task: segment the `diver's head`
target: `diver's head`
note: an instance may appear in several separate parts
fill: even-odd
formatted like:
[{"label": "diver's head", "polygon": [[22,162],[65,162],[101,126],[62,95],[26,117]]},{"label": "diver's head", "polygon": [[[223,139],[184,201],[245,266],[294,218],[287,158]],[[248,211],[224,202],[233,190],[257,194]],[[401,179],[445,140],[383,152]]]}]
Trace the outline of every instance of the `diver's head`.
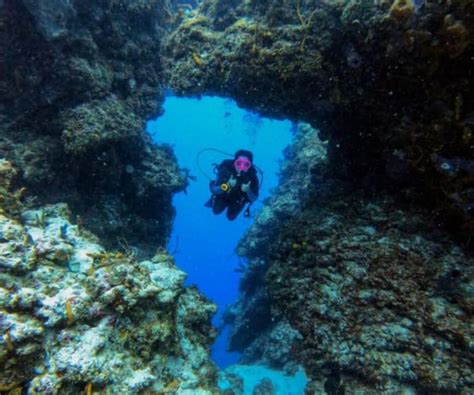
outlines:
[{"label": "diver's head", "polygon": [[252,167],[253,155],[250,151],[244,150],[238,150],[234,155],[234,166],[237,172],[246,172]]}]

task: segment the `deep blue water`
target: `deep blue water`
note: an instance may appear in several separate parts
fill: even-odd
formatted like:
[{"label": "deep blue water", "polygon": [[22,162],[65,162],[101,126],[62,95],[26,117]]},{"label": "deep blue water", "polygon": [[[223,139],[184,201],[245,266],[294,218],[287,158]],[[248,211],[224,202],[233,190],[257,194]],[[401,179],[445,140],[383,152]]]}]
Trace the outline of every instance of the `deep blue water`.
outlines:
[{"label": "deep blue water", "polygon": [[[225,307],[237,300],[239,275],[235,270],[240,262],[234,251],[239,239],[251,223],[263,200],[277,184],[277,175],[283,150],[291,141],[291,123],[287,121],[279,121],[267,119],[241,109],[231,100],[214,97],[205,97],[201,100],[169,96],[164,104],[165,114],[158,119],[148,123],[148,131],[157,143],[167,143],[173,146],[180,166],[190,169],[192,175],[198,177],[196,182],[191,181],[186,193],[175,194],[174,203],[177,213],[169,246],[178,266],[188,274],[187,284],[196,284],[203,293],[218,305],[219,311],[213,321],[217,327],[220,322],[220,317]],[[260,191],[260,198],[252,207],[252,214],[250,218],[244,218],[242,214],[235,221],[229,222],[224,215],[215,216],[204,204],[210,196],[208,186],[209,180],[199,171],[196,161],[197,153],[204,148],[215,148],[232,154],[239,148],[251,150],[254,154],[254,163],[264,171],[264,181]],[[226,330],[218,339],[212,350],[213,359],[222,368],[237,361],[239,354],[226,352]],[[213,176],[212,163],[219,163],[228,156],[206,150],[199,157],[200,166],[209,176]]]}]

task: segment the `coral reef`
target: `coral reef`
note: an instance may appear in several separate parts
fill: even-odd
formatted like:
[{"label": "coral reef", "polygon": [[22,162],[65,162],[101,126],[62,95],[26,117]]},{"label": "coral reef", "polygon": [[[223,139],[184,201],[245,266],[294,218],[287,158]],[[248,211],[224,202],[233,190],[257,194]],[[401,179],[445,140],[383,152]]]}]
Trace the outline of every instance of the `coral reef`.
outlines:
[{"label": "coral reef", "polygon": [[164,250],[148,260],[138,261],[132,256],[105,250],[91,233],[70,222],[70,211],[65,204],[47,205],[38,210],[26,209],[21,200],[21,194],[9,191],[15,171],[9,162],[0,160],[0,324],[0,392],[13,394],[24,389],[31,394],[125,393],[130,394],[146,393],[215,394],[216,369],[209,359],[209,348],[215,336],[210,320],[217,308],[193,288],[183,288],[185,274],[176,268],[172,258]]},{"label": "coral reef", "polygon": [[307,379],[304,373],[301,369],[290,375],[283,374],[282,372],[268,368],[263,365],[254,364],[250,365],[240,364],[230,366],[219,372],[219,388],[223,395],[242,395],[246,394],[261,395],[274,395],[303,394]]},{"label": "coral reef", "polygon": [[[213,394],[216,371],[208,359],[208,348],[215,334],[209,322],[215,308],[193,288],[182,289],[184,275],[162,249],[168,239],[173,215],[172,194],[187,187],[187,173],[178,167],[171,147],[154,145],[144,131],[145,120],[160,114],[165,85],[181,95],[215,94],[233,97],[240,105],[274,117],[309,122],[328,143],[322,143],[310,126],[301,126],[283,164],[281,184],[237,249],[248,261],[241,283],[241,298],[225,315],[232,325],[231,348],[244,352],[244,359],[293,372],[300,362],[311,380],[306,393],[473,393],[472,361],[473,259],[468,250],[474,233],[473,72],[474,7],[470,0],[434,1],[205,0],[184,6],[165,0],[0,0],[0,343],[0,392],[60,393],[71,394],[82,392]],[[260,394],[275,389],[264,379],[251,388]]]},{"label": "coral reef", "polygon": [[123,1],[6,0],[0,3],[0,46],[2,69],[0,77],[0,155],[15,163],[27,188],[44,204],[67,202],[75,214],[109,246],[135,250],[143,256],[152,256],[157,246],[166,244],[174,214],[171,204],[172,193],[186,188],[187,176],[179,169],[171,149],[154,146],[144,132],[145,121],[161,113],[163,73],[160,57],[160,46],[164,31],[162,27],[169,17],[169,3],[163,0]]},{"label": "coral reef", "polygon": [[283,162],[281,164],[279,176],[279,184],[272,196],[257,215],[250,231],[243,236],[237,248],[238,254],[245,257],[258,258],[267,254],[271,241],[279,231],[280,224],[288,220],[298,213],[301,207],[316,192],[323,181],[319,175],[327,165],[327,143],[320,140],[318,136],[318,131],[308,124],[300,123],[296,128],[292,144],[285,149]]},{"label": "coral reef", "polygon": [[[472,371],[471,346],[474,333],[469,321],[474,305],[469,290],[473,284],[473,260],[451,241],[431,230],[430,220],[426,212],[409,207],[404,208],[391,197],[382,195],[377,199],[366,199],[355,193],[349,198],[334,200],[334,196],[321,198],[314,206],[306,208],[297,217],[285,224],[269,258],[272,263],[266,275],[267,288],[273,304],[279,307],[303,338],[296,351],[308,374],[316,379],[324,368],[341,373],[349,387],[352,381],[367,382],[379,391],[389,391],[391,387],[400,385],[412,386],[422,391],[434,393],[472,392]],[[309,241],[306,246],[295,248],[303,239]]]},{"label": "coral reef", "polygon": [[414,3],[410,0],[395,0],[392,4],[389,10],[390,17],[400,22],[410,18],[415,12],[415,7]]},{"label": "coral reef", "polygon": [[290,354],[290,349],[295,339],[299,339],[300,335],[280,316],[271,310],[271,300],[265,288],[264,278],[269,262],[267,257],[273,241],[279,233],[280,226],[298,213],[304,203],[318,187],[321,182],[316,176],[318,168],[324,168],[326,164],[326,144],[322,143],[317,136],[317,131],[306,124],[299,124],[295,130],[294,143],[285,150],[285,157],[280,170],[279,185],[272,196],[257,215],[251,228],[242,238],[237,248],[237,253],[247,258],[248,262],[240,282],[240,296],[238,301],[227,309],[224,318],[224,323],[231,324],[229,343],[229,350],[243,352],[242,362],[262,362],[274,368],[292,372],[296,366]]},{"label": "coral reef", "polygon": [[[472,117],[474,108],[472,64],[474,28],[474,4],[468,1],[432,2],[406,0],[370,1],[269,0],[263,2],[215,0],[203,1],[198,9],[182,17],[165,42],[164,51],[167,80],[177,94],[186,95],[214,94],[233,97],[240,105],[270,116],[308,122],[319,129],[322,136],[328,140],[328,161],[335,175],[362,182],[397,184],[399,188],[415,180],[419,191],[423,193],[423,204],[429,204],[449,228],[467,241],[472,233],[473,197],[468,192],[472,187],[472,172],[463,171],[447,176],[430,160],[434,153],[448,159],[473,160]],[[193,59],[197,54],[200,60],[199,66]]]},{"label": "coral reef", "polygon": [[[474,107],[472,68],[474,15],[473,2],[353,1],[203,1],[197,10],[181,19],[164,46],[166,78],[173,89],[181,95],[215,94],[233,97],[240,105],[270,116],[307,122],[318,129],[320,137],[327,141],[327,160],[302,161],[307,166],[298,168],[300,147],[293,150],[293,171],[262,210],[236,251],[249,260],[242,277],[240,300],[228,309],[225,321],[232,324],[229,348],[245,352],[243,357],[284,366],[290,361],[303,364],[312,381],[306,392],[339,394],[348,391],[367,393],[472,393],[472,330],[468,324],[472,311],[472,256],[473,218],[474,213],[472,116]],[[293,343],[292,351],[278,356],[274,342]],[[276,336],[276,328],[286,328],[285,336]]]},{"label": "coral reef", "polygon": [[[320,165],[325,157],[318,151],[304,150],[307,143],[317,147],[313,139],[304,139],[304,132],[296,140],[289,168],[305,162],[311,174],[312,193],[307,197],[294,186],[300,185],[302,171],[289,171],[273,197],[260,212],[258,216],[274,217],[272,238],[268,239],[258,217],[240,244],[238,251],[249,260],[242,278],[240,300],[227,312],[227,321],[233,323],[230,342],[251,361],[263,361],[281,369],[301,363],[311,380],[306,390],[308,394],[371,393],[469,393],[473,391],[472,341],[474,335],[470,321],[474,307],[472,295],[474,259],[441,228],[430,210],[422,208],[407,195],[390,190],[364,191],[333,177],[327,178],[328,169]],[[278,219],[277,214],[283,199],[298,202],[291,216]],[[256,327],[262,307],[268,312],[267,326]],[[263,294],[266,299],[258,305],[257,296]],[[248,332],[243,324],[249,320]],[[315,153],[304,158],[305,152]],[[278,349],[287,350],[279,355]]]}]

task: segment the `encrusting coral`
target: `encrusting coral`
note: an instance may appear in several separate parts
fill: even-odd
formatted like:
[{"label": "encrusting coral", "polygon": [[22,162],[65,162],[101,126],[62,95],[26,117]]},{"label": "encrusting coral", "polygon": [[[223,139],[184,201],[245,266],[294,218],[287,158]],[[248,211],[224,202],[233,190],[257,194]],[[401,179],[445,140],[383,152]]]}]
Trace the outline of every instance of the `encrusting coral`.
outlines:
[{"label": "encrusting coral", "polygon": [[35,209],[25,208],[17,194],[10,190],[15,171],[9,162],[0,159],[0,190],[3,198],[0,202],[0,392],[27,390],[31,394],[78,394],[86,390],[95,393],[159,393],[172,391],[177,394],[215,394],[216,369],[209,358],[209,347],[216,335],[209,321],[217,308],[194,289],[182,287],[186,275],[176,268],[172,258],[164,251],[157,253],[151,260],[138,261],[132,256],[105,251],[92,234],[70,222],[68,207],[63,204],[50,205]]},{"label": "encrusting coral", "polygon": [[[326,177],[329,171],[324,164],[323,146],[317,144],[310,128],[300,126],[294,147],[290,147],[280,187],[266,204],[239,245],[238,253],[249,260],[240,283],[241,296],[239,302],[229,309],[226,319],[232,323],[230,345],[251,360],[263,361],[287,369],[301,362],[312,381],[306,391],[311,394],[332,393],[328,388],[341,388],[358,393],[376,394],[405,393],[472,393],[473,374],[471,352],[474,331],[470,323],[474,308],[471,289],[474,283],[474,258],[435,223],[430,211],[411,202],[402,194],[385,189],[362,191],[349,182]],[[290,342],[293,348],[287,352],[279,353],[289,347]],[[273,230],[267,238],[269,222]]]},{"label": "encrusting coral", "polygon": [[[430,204],[440,220],[467,242],[471,234],[474,200],[471,195],[473,152],[472,115],[474,111],[472,67],[474,27],[473,1],[436,2],[405,0],[381,1],[335,1],[303,0],[257,2],[216,0],[202,2],[195,12],[183,17],[180,24],[171,30],[165,41],[163,54],[168,83],[178,95],[211,94],[234,98],[240,105],[269,116],[307,122],[318,128],[322,137],[328,140],[328,164],[336,176],[352,179],[360,179],[360,183],[384,179],[401,188],[411,181],[416,183],[419,192],[424,194],[423,204]],[[434,155],[471,164],[449,177],[431,160]],[[192,59],[192,53],[198,53],[205,59],[206,67],[199,67]]]},{"label": "encrusting coral", "polygon": [[[469,292],[474,276],[472,270],[474,261],[459,246],[429,230],[426,213],[401,205],[387,196],[381,195],[379,199],[366,199],[354,193],[352,198],[321,198],[284,226],[269,255],[270,264],[266,276],[266,285],[273,304],[280,307],[289,321],[301,334],[303,339],[296,349],[297,359],[305,365],[307,373],[318,379],[337,372],[343,376],[347,387],[362,386],[364,381],[375,390],[388,392],[392,388],[415,388],[421,392],[444,393],[468,393],[472,388],[472,362],[470,358],[470,347],[474,334],[468,320],[474,308]],[[295,243],[301,244],[302,240],[308,241],[306,245],[295,249]]]},{"label": "encrusting coral", "polygon": [[319,188],[314,178],[315,167],[325,165],[327,158],[326,145],[318,139],[316,130],[307,124],[300,124],[296,130],[294,143],[285,150],[285,158],[281,166],[279,187],[275,190],[271,199],[265,204],[256,217],[252,226],[242,238],[237,248],[237,253],[250,260],[244,268],[240,284],[240,296],[238,302],[230,306],[224,315],[224,322],[231,325],[229,340],[229,349],[243,353],[243,362],[264,362],[275,368],[293,371],[295,364],[290,351],[294,340],[301,337],[286,321],[283,316],[277,316],[271,306],[271,298],[265,287],[264,277],[270,262],[266,258],[273,241],[280,231],[281,224],[298,214],[300,208],[311,195],[313,188]]},{"label": "encrusting coral", "polygon": [[415,11],[415,6],[412,0],[394,0],[389,10],[390,16],[395,19],[399,21],[403,21],[407,19],[413,15]]},{"label": "encrusting coral", "polygon": [[146,120],[159,115],[164,97],[160,48],[167,16],[167,0],[78,1],[53,0],[35,1],[27,0],[0,1],[0,51],[2,58],[0,109],[0,155],[16,165],[27,189],[45,203],[67,202],[74,215],[80,215],[86,226],[101,238],[101,242],[114,249],[125,243],[143,257],[150,257],[158,245],[165,246],[173,219],[172,194],[184,190],[187,184],[186,175],[179,169],[176,159],[170,150],[153,144],[145,131]]},{"label": "encrusting coral", "polygon": [[[197,9],[173,13],[167,0],[114,1],[0,0],[0,51],[2,58],[0,109],[0,156],[12,160],[27,190],[9,191],[15,171],[8,161],[0,161],[0,391],[77,393],[81,391],[131,393],[142,391],[193,393],[212,391],[214,371],[206,352],[213,335],[208,318],[215,309],[192,288],[182,290],[183,273],[176,269],[166,252],[151,258],[150,250],[166,243],[173,215],[172,194],[185,188],[187,180],[170,147],[153,145],[143,130],[145,120],[160,113],[166,84],[180,95],[216,94],[234,98],[240,105],[270,116],[310,122],[328,144],[309,139],[317,150],[298,148],[288,155],[294,178],[287,171],[280,193],[264,208],[238,250],[250,260],[242,282],[244,297],[229,315],[235,324],[233,346],[247,348],[245,356],[288,367],[294,360],[303,364],[312,380],[308,393],[339,392],[350,387],[366,393],[472,393],[472,331],[468,325],[472,310],[472,257],[450,238],[442,224],[469,246],[474,233],[473,84],[472,72],[474,13],[472,0],[435,1],[203,0]],[[55,204],[21,205],[25,192],[40,196],[38,201]],[[124,252],[108,252],[87,229],[93,229],[108,246],[123,247]],[[297,345],[291,351],[287,343],[278,354],[277,339]],[[250,321],[261,308],[263,320]],[[132,252],[151,259],[134,259]],[[304,159],[299,151],[314,154]],[[310,127],[304,134],[315,137]]]}]

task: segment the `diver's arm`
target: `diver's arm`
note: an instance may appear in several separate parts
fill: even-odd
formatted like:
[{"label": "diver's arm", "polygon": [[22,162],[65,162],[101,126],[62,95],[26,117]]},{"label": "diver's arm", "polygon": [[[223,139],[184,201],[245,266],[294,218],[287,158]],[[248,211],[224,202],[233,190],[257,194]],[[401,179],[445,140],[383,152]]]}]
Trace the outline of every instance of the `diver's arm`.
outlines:
[{"label": "diver's arm", "polygon": [[216,180],[212,181],[211,180],[210,187],[211,193],[218,195],[226,192],[226,189],[222,188],[222,184],[227,184],[232,175],[228,168],[225,166],[224,162],[222,162],[219,167],[219,171]]},{"label": "diver's arm", "polygon": [[210,183],[210,187],[211,193],[218,195],[224,193],[225,191],[221,188],[221,184],[218,183],[217,180],[215,181],[213,181]]},{"label": "diver's arm", "polygon": [[247,193],[248,198],[252,203],[256,200],[258,199],[259,193],[259,181],[255,174],[252,178],[251,176],[251,181],[249,190]]},{"label": "diver's arm", "polygon": [[253,182],[252,180],[247,183],[243,184],[242,184],[241,188],[242,192],[246,193],[247,197],[252,204],[258,197],[258,184],[256,189],[252,183]]},{"label": "diver's arm", "polygon": [[250,189],[246,192],[248,199],[253,203],[256,199],[257,201],[258,196]]}]

